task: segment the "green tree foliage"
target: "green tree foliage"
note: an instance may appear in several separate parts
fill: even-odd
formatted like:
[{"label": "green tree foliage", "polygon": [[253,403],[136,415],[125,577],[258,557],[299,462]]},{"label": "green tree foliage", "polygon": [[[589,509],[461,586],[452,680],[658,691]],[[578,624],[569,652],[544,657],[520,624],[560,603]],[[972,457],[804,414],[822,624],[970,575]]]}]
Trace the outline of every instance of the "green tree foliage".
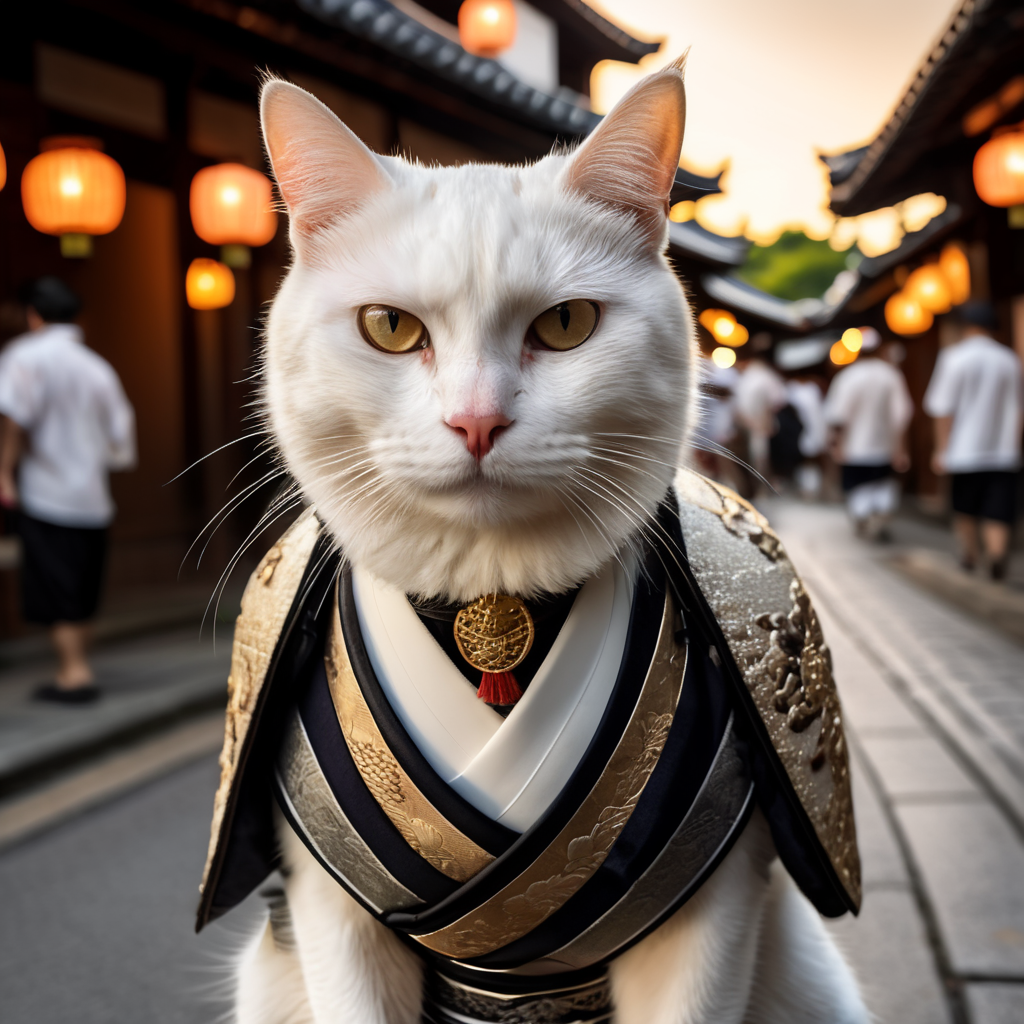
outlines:
[{"label": "green tree foliage", "polygon": [[834,281],[836,275],[846,267],[850,253],[833,251],[826,240],[814,240],[797,231],[786,231],[770,246],[752,246],[746,262],[737,272],[740,278],[765,292],[786,300],[820,297]]}]

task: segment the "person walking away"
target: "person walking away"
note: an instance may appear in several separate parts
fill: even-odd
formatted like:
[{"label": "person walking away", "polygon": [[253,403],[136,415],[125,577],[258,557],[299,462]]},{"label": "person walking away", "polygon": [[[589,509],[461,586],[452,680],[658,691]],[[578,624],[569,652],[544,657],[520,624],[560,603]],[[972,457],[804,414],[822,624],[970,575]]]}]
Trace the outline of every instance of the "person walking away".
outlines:
[{"label": "person walking away", "polygon": [[821,467],[821,459],[826,449],[828,431],[824,410],[824,398],[822,389],[815,377],[807,374],[799,374],[785,383],[789,403],[797,412],[801,425],[798,446],[800,461],[795,471],[795,479],[799,493],[803,498],[811,500],[820,498],[823,478]]},{"label": "person walking away", "polygon": [[73,321],[81,306],[78,297],[60,280],[49,276],[33,282],[26,294],[30,332],[12,340],[0,357],[0,411],[6,418],[0,455],[0,502],[17,511],[17,526],[22,545],[22,606],[25,620],[48,627],[59,660],[55,681],[36,690],[37,699],[83,704],[99,695],[87,657],[89,625],[98,605],[107,546],[107,530],[115,514],[108,483],[108,471],[128,469],[135,465],[135,426],[133,410],[111,365],[85,345],[81,329]]},{"label": "person walking away", "polygon": [[880,356],[881,336],[874,328],[863,327],[860,357],[833,377],[826,400],[825,417],[829,427],[829,450],[841,469],[841,481],[849,512],[858,535],[873,540],[889,539],[888,525],[898,506],[899,484],[895,475],[910,468],[905,435],[914,409],[902,372]]},{"label": "person walking away", "polygon": [[734,391],[734,406],[736,421],[747,431],[749,459],[755,471],[764,482],[771,476],[770,443],[778,428],[776,413],[788,404],[785,386],[781,377],[768,363],[764,355],[756,346],[770,344],[769,338],[756,335],[749,344],[755,348],[755,354],[743,361],[739,378]]},{"label": "person walking away", "polygon": [[1024,407],[1021,363],[1014,352],[994,339],[995,317],[991,303],[973,300],[955,309],[952,314],[960,331],[960,340],[940,353],[924,399],[924,410],[934,418],[935,444],[932,462],[936,474],[950,474],[954,526],[960,545],[962,567],[971,572],[979,560],[979,527],[991,577],[997,580],[1006,578],[1011,530],[1015,517],[1017,474],[1020,465]]}]

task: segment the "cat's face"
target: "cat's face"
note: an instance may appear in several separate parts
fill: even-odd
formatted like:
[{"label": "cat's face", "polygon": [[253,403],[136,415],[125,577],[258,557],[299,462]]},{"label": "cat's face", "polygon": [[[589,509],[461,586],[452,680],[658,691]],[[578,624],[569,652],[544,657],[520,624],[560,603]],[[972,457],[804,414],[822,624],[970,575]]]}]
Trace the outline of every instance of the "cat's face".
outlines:
[{"label": "cat's face", "polygon": [[[650,217],[633,201],[642,184],[631,165],[616,170],[631,182],[629,211],[607,201],[607,153],[553,155],[530,167],[425,168],[394,158],[374,157],[308,95],[283,83],[270,84],[290,106],[275,125],[274,95],[263,97],[268,146],[291,214],[296,260],[272,308],[267,331],[265,394],[272,429],[293,475],[350,558],[408,592],[467,600],[491,590],[527,593],[571,587],[626,545],[668,488],[688,421],[693,377],[691,318],[681,287],[663,256],[664,210]],[[309,162],[301,147],[327,148],[334,141],[333,159]],[[667,193],[678,156],[678,141],[670,138],[669,186],[656,182]],[[312,128],[295,127],[294,104],[310,113]]]}]

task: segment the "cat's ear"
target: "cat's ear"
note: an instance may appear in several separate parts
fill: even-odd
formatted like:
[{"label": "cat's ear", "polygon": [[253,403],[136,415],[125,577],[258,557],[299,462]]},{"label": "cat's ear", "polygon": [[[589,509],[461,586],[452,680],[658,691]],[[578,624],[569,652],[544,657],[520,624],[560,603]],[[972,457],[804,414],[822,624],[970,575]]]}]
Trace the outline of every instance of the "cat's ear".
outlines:
[{"label": "cat's ear", "polygon": [[355,210],[373,194],[391,186],[390,181],[374,154],[316,97],[291,82],[270,78],[262,87],[260,105],[262,131],[276,180],[289,213],[293,246],[301,253],[305,245],[316,233]]},{"label": "cat's ear", "polygon": [[671,188],[678,165],[684,132],[686,107],[683,74],[686,57],[686,53],[675,62],[640,81],[606,116],[573,156],[562,180],[566,189],[635,216],[652,246],[660,246],[663,240]]}]

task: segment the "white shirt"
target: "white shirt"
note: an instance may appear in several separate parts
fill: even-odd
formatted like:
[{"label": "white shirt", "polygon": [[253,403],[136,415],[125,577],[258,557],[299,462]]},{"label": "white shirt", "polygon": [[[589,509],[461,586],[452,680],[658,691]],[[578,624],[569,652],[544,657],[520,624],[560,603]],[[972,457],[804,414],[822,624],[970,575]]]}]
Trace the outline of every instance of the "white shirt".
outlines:
[{"label": "white shirt", "polygon": [[831,383],[825,405],[825,414],[828,425],[843,427],[842,460],[843,464],[873,466],[890,464],[896,453],[898,444],[912,416],[913,406],[902,372],[878,357],[864,357],[838,373]]},{"label": "white shirt", "polygon": [[940,353],[924,399],[924,409],[932,417],[952,417],[953,421],[948,448],[945,455],[945,468],[952,473],[998,470],[1013,471],[1019,467],[1021,452],[1021,418],[1024,402],[1020,361],[1011,349],[986,336],[976,335],[967,338]]},{"label": "white shirt", "polygon": [[52,324],[13,339],[0,356],[0,411],[24,429],[29,440],[19,466],[20,503],[27,515],[59,525],[78,527],[104,527],[112,521],[115,509],[108,487],[108,470],[131,468],[135,462],[135,433],[134,412],[111,365],[84,344],[81,329],[74,324]]},{"label": "white shirt", "polygon": [[734,406],[736,414],[751,432],[768,438],[774,432],[774,413],[787,404],[786,390],[782,378],[772,369],[761,361],[753,361],[740,375],[734,391]]},{"label": "white shirt", "polygon": [[506,719],[478,698],[476,690],[451,661],[419,619],[403,593],[356,567],[353,571],[353,593],[366,650],[385,695],[421,753],[444,780],[474,807],[507,827],[523,832],[533,825],[564,788],[595,735],[617,678],[627,638],[635,568],[627,575],[615,561],[599,572],[582,587],[556,640],[524,694]]},{"label": "white shirt", "polygon": [[701,393],[699,401],[700,420],[696,435],[698,439],[705,439],[721,445],[727,445],[735,435],[733,403],[733,393],[739,377],[738,371],[733,367],[724,368],[716,366],[710,359],[704,359],[702,367],[702,377],[705,383],[728,393],[724,395]]},{"label": "white shirt", "polygon": [[789,402],[797,411],[803,428],[799,440],[800,453],[807,458],[813,458],[821,454],[825,449],[827,437],[827,428],[824,412],[824,402],[821,390],[817,384],[812,381],[794,381],[787,382],[786,389]]}]

